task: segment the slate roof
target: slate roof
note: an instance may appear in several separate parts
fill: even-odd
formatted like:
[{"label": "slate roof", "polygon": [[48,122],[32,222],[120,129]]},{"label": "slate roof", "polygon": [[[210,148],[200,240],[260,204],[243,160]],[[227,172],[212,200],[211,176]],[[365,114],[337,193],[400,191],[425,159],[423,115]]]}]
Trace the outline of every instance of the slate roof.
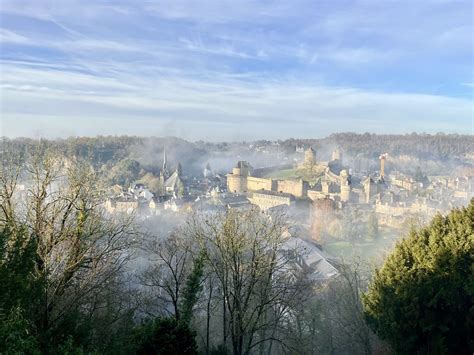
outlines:
[{"label": "slate roof", "polygon": [[338,270],[327,260],[327,256],[314,243],[295,237],[290,237],[285,242],[282,249],[288,251],[295,251],[303,265],[303,267],[309,269],[312,273],[311,277],[315,280],[326,280],[335,277],[339,274]]}]

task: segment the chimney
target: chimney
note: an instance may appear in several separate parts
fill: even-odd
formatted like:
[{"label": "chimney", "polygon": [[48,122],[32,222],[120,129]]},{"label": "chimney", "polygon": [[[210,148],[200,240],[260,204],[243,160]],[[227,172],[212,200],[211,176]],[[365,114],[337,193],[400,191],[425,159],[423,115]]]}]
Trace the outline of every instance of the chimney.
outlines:
[{"label": "chimney", "polygon": [[380,175],[381,179],[384,179],[384,171],[385,161],[388,155],[389,154],[385,153],[379,156],[380,164]]}]

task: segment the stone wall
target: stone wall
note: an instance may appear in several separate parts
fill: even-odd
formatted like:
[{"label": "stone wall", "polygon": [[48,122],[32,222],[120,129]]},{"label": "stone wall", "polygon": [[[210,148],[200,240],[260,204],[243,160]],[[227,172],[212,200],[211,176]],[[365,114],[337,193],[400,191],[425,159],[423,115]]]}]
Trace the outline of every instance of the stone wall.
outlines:
[{"label": "stone wall", "polygon": [[307,193],[308,198],[312,200],[313,201],[324,199],[329,195],[321,191],[313,190],[308,190]]},{"label": "stone wall", "polygon": [[249,191],[255,191],[262,190],[273,191],[275,187],[275,181],[269,178],[263,178],[253,177],[249,176],[248,178],[247,176],[247,187]]},{"label": "stone wall", "polygon": [[290,206],[292,203],[294,198],[290,195],[284,194],[279,194],[266,191],[256,192],[252,193],[249,197],[249,201],[253,204],[257,206],[262,210],[266,210],[270,208],[279,206],[286,205]]},{"label": "stone wall", "polygon": [[304,183],[302,179],[296,179],[292,180],[278,180],[277,183],[277,187],[276,185],[277,192],[284,193],[292,194],[296,197],[303,197],[306,195],[304,187]]}]

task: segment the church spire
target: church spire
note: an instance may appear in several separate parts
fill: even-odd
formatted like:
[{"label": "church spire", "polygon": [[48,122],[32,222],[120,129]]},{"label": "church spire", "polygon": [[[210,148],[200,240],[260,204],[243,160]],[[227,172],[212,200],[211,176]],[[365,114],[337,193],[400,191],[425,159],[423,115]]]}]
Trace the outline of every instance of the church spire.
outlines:
[{"label": "church spire", "polygon": [[167,162],[166,151],[164,148],[163,157],[163,161],[162,174],[163,174],[165,178],[167,178],[169,174],[168,171]]}]

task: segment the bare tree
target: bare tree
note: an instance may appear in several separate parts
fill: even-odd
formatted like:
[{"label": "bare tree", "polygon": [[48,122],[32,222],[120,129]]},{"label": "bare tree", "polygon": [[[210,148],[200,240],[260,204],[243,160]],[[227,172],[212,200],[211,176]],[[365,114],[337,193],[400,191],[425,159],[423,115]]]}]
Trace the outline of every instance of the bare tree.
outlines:
[{"label": "bare tree", "polygon": [[372,354],[371,341],[371,333],[365,321],[361,297],[361,293],[367,284],[368,278],[367,272],[363,271],[363,266],[361,262],[357,260],[350,264],[343,264],[339,265],[339,277],[328,285],[325,302],[327,309],[328,317],[331,322],[333,337],[333,341],[337,350],[342,352],[350,350],[365,354]]},{"label": "bare tree", "polygon": [[294,351],[300,354],[338,353],[357,354],[372,354],[372,345],[373,335],[365,322],[360,295],[366,283],[366,275],[358,261],[351,265],[342,264],[338,266],[339,274],[337,278],[318,284],[312,293],[312,297],[298,307],[294,307],[294,316],[290,319],[285,328],[286,335]]},{"label": "bare tree", "polygon": [[186,279],[192,267],[193,256],[193,252],[191,243],[182,237],[177,232],[164,239],[156,239],[146,242],[144,248],[151,263],[142,274],[138,275],[139,283],[150,288],[149,297],[153,301],[158,300],[160,304],[153,304],[152,309],[147,310],[148,313],[163,312],[163,311],[174,316],[178,319],[180,318],[180,307],[182,295]]},{"label": "bare tree", "polygon": [[209,215],[195,215],[188,224],[187,231],[205,253],[209,272],[214,275],[217,286],[215,294],[222,303],[224,346],[229,341],[234,354],[248,354],[256,347],[264,343],[268,345],[271,341],[281,342],[273,330],[290,309],[292,302],[297,300],[299,292],[299,285],[290,261],[280,250],[284,240],[283,233],[287,228],[284,216],[276,214],[271,216],[255,210],[241,211],[230,210],[225,213]]},{"label": "bare tree", "polygon": [[[5,226],[23,225],[28,229],[29,237],[36,243],[35,277],[44,281],[44,294],[38,327],[45,330],[58,325],[70,311],[80,309],[92,294],[106,288],[108,282],[116,277],[129,257],[133,231],[132,221],[128,216],[117,219],[107,215],[101,205],[103,201],[97,175],[88,163],[71,158],[67,158],[53,151],[42,141],[20,166],[19,161],[3,156],[0,177],[0,200],[3,212],[1,223]],[[17,187],[20,181],[25,188],[22,192]]]}]

